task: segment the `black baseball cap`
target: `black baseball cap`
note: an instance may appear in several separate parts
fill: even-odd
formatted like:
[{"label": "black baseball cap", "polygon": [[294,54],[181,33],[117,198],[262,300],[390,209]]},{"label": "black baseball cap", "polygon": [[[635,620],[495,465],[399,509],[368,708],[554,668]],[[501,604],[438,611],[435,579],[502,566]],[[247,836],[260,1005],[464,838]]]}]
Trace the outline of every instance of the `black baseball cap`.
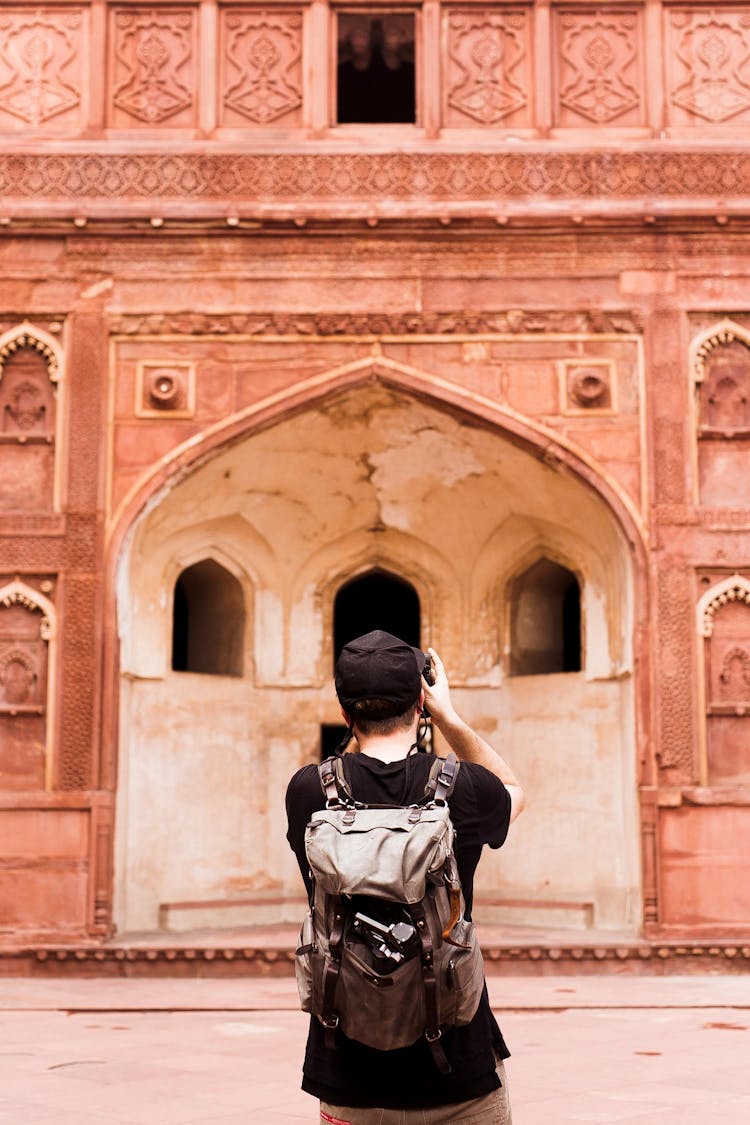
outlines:
[{"label": "black baseball cap", "polygon": [[[348,642],[342,649],[335,666],[335,685],[338,698],[345,711],[358,701],[371,698],[386,701],[392,705],[392,716],[401,714],[418,701],[422,688],[422,674],[427,657],[425,653],[384,630],[376,630]],[[380,711],[379,716],[388,717]]]}]

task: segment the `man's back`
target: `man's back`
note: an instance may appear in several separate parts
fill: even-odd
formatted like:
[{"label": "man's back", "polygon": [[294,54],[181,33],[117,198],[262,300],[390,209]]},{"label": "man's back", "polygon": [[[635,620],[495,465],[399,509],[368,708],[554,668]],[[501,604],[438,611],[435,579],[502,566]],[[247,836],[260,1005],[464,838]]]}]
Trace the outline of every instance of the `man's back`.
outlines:
[{"label": "man's back", "polygon": [[[490,1009],[485,989],[477,1014],[467,1026],[446,1031],[441,1042],[452,1067],[451,1074],[441,1076],[423,1038],[408,1048],[386,1052],[374,1050],[338,1034],[332,1047],[318,1021],[312,1018],[305,1061],[303,1088],[323,1101],[361,1106],[380,1105],[401,1107],[439,1105],[480,1097],[496,1088],[495,1061],[509,1054]],[[483,844],[499,848],[505,840],[510,819],[510,795],[501,781],[482,766],[463,762],[449,805],[456,834],[455,853],[466,904],[466,916],[470,918],[473,894],[473,877]],[[388,763],[363,753],[344,755],[345,772],[355,799],[367,804],[407,805],[421,800],[433,760],[433,755],[412,753],[408,757]],[[288,836],[309,891],[309,873],[304,847],[304,831],[312,813],[326,806],[316,766],[306,766],[293,777],[287,792]]]}]

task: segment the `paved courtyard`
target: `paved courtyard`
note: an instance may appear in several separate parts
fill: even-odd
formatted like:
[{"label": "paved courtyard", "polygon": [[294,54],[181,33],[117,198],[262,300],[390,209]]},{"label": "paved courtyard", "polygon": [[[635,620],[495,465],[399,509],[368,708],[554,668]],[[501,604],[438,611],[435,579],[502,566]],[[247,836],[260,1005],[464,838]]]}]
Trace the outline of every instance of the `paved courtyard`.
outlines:
[{"label": "paved courtyard", "polygon": [[[317,1125],[316,1103],[298,1089],[307,1018],[297,1011],[294,980],[27,980],[0,977],[0,1122],[4,1125],[242,1125],[260,1123]],[[750,1120],[750,976],[662,977],[491,977],[489,993],[514,1056],[508,1065],[515,1125],[558,1125],[569,1122],[671,1125],[746,1125]]]}]

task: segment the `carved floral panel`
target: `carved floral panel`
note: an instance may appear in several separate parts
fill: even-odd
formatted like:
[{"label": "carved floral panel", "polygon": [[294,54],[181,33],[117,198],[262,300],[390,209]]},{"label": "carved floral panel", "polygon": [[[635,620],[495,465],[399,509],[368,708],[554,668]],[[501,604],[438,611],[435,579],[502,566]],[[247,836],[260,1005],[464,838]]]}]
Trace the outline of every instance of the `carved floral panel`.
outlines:
[{"label": "carved floral panel", "polygon": [[668,11],[666,32],[667,100],[670,124],[698,127],[750,125],[750,6],[733,6],[716,8],[675,8]]},{"label": "carved floral panel", "polygon": [[75,128],[81,124],[82,100],[82,56],[83,14],[81,8],[26,7],[0,4],[0,128],[7,130],[43,129],[47,131]]},{"label": "carved floral panel", "polygon": [[445,125],[451,127],[467,127],[528,126],[531,122],[531,80],[530,19],[527,9],[501,9],[450,9],[447,14],[447,40]]},{"label": "carved floral panel", "polygon": [[115,7],[111,13],[111,48],[109,110],[109,125],[121,128],[189,127],[196,123],[197,102],[196,87],[196,39],[197,13],[193,7],[123,7]]},{"label": "carved floral panel", "polygon": [[614,127],[630,127],[642,125],[644,121],[641,34],[641,16],[638,9],[589,8],[585,10],[562,9],[555,13],[555,47],[556,65],[554,103],[555,124],[564,127],[589,127],[595,125]]},{"label": "carved floral panel", "polygon": [[53,504],[54,482],[54,445],[56,408],[55,389],[50,377],[47,359],[31,346],[21,346],[6,356],[0,356],[2,367],[0,371],[0,455],[3,465],[0,481],[0,511],[38,512],[52,509]]},{"label": "carved floral panel", "polygon": [[302,118],[302,36],[303,20],[301,10],[245,8],[223,10],[220,86],[220,125],[233,127],[300,126]]},{"label": "carved floral panel", "polygon": [[707,652],[706,666],[707,678],[709,783],[745,783],[750,777],[750,638],[750,604],[736,599],[720,607],[715,614],[711,636],[706,640]]}]

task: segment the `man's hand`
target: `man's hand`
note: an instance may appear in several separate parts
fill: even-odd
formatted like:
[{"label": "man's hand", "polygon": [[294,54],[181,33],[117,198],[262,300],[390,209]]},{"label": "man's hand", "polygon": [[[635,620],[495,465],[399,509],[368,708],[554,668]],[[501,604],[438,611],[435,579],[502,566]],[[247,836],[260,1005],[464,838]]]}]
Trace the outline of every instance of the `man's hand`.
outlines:
[{"label": "man's hand", "polygon": [[428,647],[427,651],[431,658],[434,681],[432,685],[425,682],[424,687],[425,702],[435,724],[439,727],[456,714],[451,701],[449,684],[443,663],[434,649]]}]

